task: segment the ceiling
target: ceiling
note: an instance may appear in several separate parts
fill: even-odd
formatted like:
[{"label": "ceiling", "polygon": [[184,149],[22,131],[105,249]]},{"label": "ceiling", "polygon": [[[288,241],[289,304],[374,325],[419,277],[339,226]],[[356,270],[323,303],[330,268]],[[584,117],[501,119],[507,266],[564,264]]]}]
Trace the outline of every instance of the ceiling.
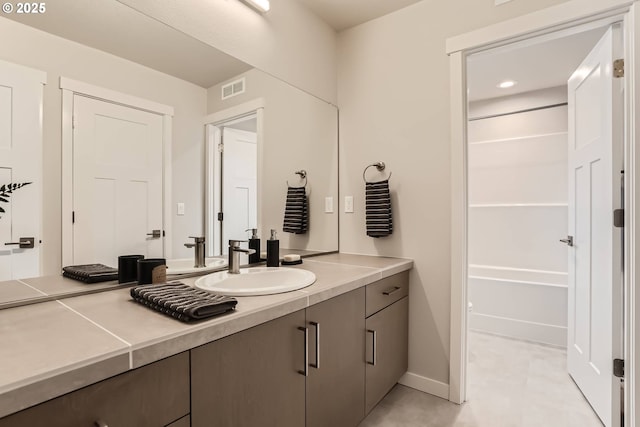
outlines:
[{"label": "ceiling", "polygon": [[343,30],[363,23],[390,13],[420,1],[422,0],[298,0],[337,31]]},{"label": "ceiling", "polygon": [[[468,96],[470,101],[493,98],[541,89],[566,85],[567,81],[573,72],[587,55],[602,35],[606,28],[598,28],[592,30],[559,38],[544,37],[540,40],[528,41],[509,45],[472,55],[468,59],[467,77],[468,81]],[[501,89],[496,86],[504,80],[512,80],[518,83],[510,89]]]},{"label": "ceiling", "polygon": [[82,44],[98,49],[193,83],[204,88],[208,88],[252,68],[253,67],[149,17],[117,1],[93,0],[58,0],[47,4],[47,14],[3,14],[4,17]]}]

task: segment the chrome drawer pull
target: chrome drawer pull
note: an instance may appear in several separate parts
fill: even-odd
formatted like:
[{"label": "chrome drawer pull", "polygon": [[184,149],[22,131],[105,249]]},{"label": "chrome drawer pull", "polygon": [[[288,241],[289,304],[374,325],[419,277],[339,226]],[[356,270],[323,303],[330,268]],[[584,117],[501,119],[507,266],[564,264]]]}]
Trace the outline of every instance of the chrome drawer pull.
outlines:
[{"label": "chrome drawer pull", "polygon": [[396,292],[402,289],[401,287],[395,286],[393,287],[388,289],[384,291],[383,290],[383,295],[387,296],[391,295]]},{"label": "chrome drawer pull", "polygon": [[376,364],[377,337],[377,332],[374,330],[370,330],[370,329],[366,332],[372,334],[372,360],[371,362],[367,361],[367,363],[373,366],[377,365]]},{"label": "chrome drawer pull", "polygon": [[304,369],[299,371],[297,372],[306,377],[308,376],[308,365],[309,361],[308,344],[308,328],[304,327],[298,327],[298,331],[299,330],[304,332]]},{"label": "chrome drawer pull", "polygon": [[315,362],[314,364],[310,364],[310,366],[314,368],[319,369],[320,365],[320,349],[319,351],[320,345],[320,324],[316,322],[309,322],[311,325],[315,327],[315,339],[316,343],[315,358]]}]

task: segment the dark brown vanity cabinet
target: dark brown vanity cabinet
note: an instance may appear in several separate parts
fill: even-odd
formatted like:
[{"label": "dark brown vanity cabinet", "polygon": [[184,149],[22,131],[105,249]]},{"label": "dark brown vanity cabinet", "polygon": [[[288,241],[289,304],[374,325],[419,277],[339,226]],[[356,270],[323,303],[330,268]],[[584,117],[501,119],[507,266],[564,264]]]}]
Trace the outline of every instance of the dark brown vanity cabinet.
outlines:
[{"label": "dark brown vanity cabinet", "polygon": [[0,427],[28,426],[35,427],[103,426],[234,427],[272,426],[277,427],[355,427],[394,385],[407,368],[408,336],[408,272],[404,272],[235,334],[114,377],[0,419]]},{"label": "dark brown vanity cabinet", "polygon": [[305,425],[305,379],[304,373],[306,347],[304,326],[305,322],[305,311],[301,310],[191,350],[191,392],[192,402],[191,421],[193,427],[239,427],[248,426],[299,427]]},{"label": "dark brown vanity cabinet", "polygon": [[354,427],[364,418],[364,400],[365,378],[364,362],[365,300],[365,288],[358,289],[307,308],[306,313],[307,327],[309,331],[309,366],[306,384],[306,427]]},{"label": "dark brown vanity cabinet", "polygon": [[300,427],[355,427],[392,387],[407,369],[408,339],[408,273],[401,273],[296,312],[191,350],[191,416],[192,426],[251,427],[255,426]]},{"label": "dark brown vanity cabinet", "polygon": [[401,376],[407,371],[408,363],[408,272],[404,272],[373,283],[367,286],[366,351],[366,403],[365,413],[368,414],[396,383]]},{"label": "dark brown vanity cabinet", "polygon": [[33,427],[108,426],[131,427],[150,426],[185,425],[183,419],[188,421],[189,407],[189,354],[185,352],[100,382],[11,415],[0,420],[0,427],[9,427],[26,426]]}]

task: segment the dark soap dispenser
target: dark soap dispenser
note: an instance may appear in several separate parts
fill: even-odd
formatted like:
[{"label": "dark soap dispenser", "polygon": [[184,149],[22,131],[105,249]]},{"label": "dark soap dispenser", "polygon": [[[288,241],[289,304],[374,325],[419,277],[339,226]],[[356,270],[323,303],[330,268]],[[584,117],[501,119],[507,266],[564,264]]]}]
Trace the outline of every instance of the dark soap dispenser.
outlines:
[{"label": "dark soap dispenser", "polygon": [[257,228],[252,228],[245,231],[251,231],[252,235],[249,241],[248,245],[249,249],[255,250],[255,253],[249,255],[248,260],[249,264],[253,264],[261,262],[260,255],[261,247],[261,243],[260,239],[257,234]]},{"label": "dark soap dispenser", "polygon": [[279,267],[279,241],[276,237],[276,230],[271,228],[271,236],[269,240],[267,240],[267,264],[266,262],[267,267]]}]

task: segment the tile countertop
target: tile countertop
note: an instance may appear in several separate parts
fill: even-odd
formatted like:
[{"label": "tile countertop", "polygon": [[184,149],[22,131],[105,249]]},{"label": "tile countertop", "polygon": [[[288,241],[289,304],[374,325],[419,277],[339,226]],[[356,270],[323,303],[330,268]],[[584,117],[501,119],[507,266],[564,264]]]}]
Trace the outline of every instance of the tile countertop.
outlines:
[{"label": "tile countertop", "polygon": [[[4,416],[121,373],[224,337],[310,306],[389,276],[412,268],[413,260],[335,253],[305,259],[300,267],[315,273],[317,278],[314,284],[302,290],[273,295],[252,297],[237,297],[238,303],[233,313],[191,324],[184,323],[135,303],[129,295],[129,289],[121,289],[19,307],[0,310],[0,334],[2,341],[0,348],[0,417]],[[196,278],[181,280],[192,285]]]}]

